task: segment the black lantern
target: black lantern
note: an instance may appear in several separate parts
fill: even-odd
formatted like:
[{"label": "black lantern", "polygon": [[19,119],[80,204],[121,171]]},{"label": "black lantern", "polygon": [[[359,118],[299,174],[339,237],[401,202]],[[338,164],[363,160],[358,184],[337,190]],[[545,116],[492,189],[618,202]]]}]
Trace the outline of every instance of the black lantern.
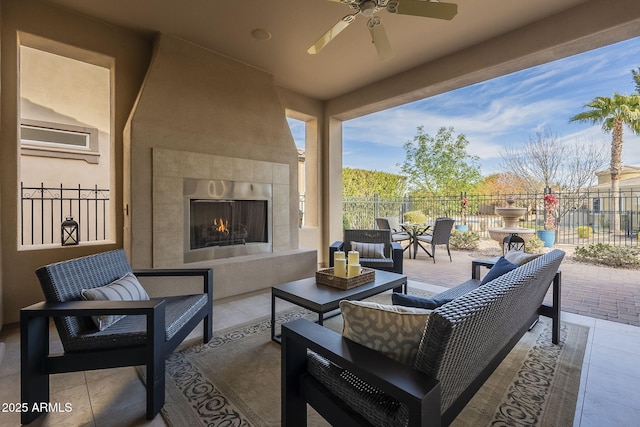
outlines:
[{"label": "black lantern", "polygon": [[79,242],[79,234],[78,223],[74,220],[72,216],[67,216],[65,221],[62,222],[61,229],[61,242],[63,246],[70,245],[77,245]]},{"label": "black lantern", "polygon": [[520,251],[524,251],[525,243],[524,239],[516,233],[512,233],[503,239],[503,256],[505,252],[505,246],[506,248],[506,252],[510,251],[511,249],[515,249]]}]

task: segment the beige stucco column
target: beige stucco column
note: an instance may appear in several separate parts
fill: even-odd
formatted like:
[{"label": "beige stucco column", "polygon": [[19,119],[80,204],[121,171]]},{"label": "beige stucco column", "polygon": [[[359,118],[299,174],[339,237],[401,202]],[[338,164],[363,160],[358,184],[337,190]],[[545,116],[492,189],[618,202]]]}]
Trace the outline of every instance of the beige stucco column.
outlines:
[{"label": "beige stucco column", "polygon": [[325,133],[328,137],[325,147],[326,151],[325,177],[325,187],[324,200],[325,210],[324,233],[325,249],[333,242],[337,240],[342,240],[343,236],[342,189],[342,120],[334,118],[329,118],[327,124],[329,130]]}]

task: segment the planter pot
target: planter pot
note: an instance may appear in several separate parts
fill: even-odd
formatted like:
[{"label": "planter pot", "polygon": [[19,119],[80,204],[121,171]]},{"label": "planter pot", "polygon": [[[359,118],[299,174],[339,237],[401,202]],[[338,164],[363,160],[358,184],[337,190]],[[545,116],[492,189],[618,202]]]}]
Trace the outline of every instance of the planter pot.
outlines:
[{"label": "planter pot", "polygon": [[551,247],[554,245],[555,239],[555,230],[537,230],[536,234],[538,238],[544,242],[544,247]]},{"label": "planter pot", "polygon": [[468,225],[454,225],[455,229],[460,231],[463,232],[467,232],[468,230]]}]

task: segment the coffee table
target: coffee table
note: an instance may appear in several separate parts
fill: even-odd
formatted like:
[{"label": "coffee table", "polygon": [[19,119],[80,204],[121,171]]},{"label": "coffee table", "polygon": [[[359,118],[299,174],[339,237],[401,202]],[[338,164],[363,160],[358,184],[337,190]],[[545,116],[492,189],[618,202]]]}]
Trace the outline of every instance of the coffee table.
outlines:
[{"label": "coffee table", "polygon": [[375,270],[375,281],[346,290],[316,283],[315,277],[307,278],[278,285],[272,287],[271,300],[271,339],[280,344],[280,334],[275,334],[275,326],[276,298],[284,300],[309,310],[318,314],[318,324],[322,325],[324,320],[334,316],[325,316],[325,314],[338,309],[340,300],[361,300],[381,293],[391,289],[405,293],[407,292],[407,276],[395,273],[379,270]]}]

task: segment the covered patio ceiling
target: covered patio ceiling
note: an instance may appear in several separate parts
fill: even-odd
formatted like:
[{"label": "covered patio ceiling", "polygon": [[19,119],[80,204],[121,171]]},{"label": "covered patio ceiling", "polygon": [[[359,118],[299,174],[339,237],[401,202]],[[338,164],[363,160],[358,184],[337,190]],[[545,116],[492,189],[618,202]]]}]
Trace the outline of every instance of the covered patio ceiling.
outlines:
[{"label": "covered patio ceiling", "polygon": [[[307,49],[341,18],[354,11],[339,0],[188,0],[46,0],[102,20],[149,34],[160,32],[189,41],[271,73],[277,86],[322,101],[338,101],[338,112],[349,112],[344,118],[378,110],[516,70],[631,37],[640,33],[640,3],[635,0],[546,0],[524,1],[482,0],[446,0],[458,4],[458,13],[451,21],[389,13],[384,10],[377,13],[383,20],[394,55],[384,62],[379,59],[367,28],[367,17],[360,16],[317,55],[308,54]],[[485,72],[470,76],[464,65],[466,56],[485,67]],[[450,80],[447,84],[426,91],[422,89],[434,86],[434,70],[442,74],[436,77],[439,83]],[[511,51],[508,40],[519,46]],[[497,50],[494,40],[501,40]],[[449,58],[457,58],[439,66]]]}]

